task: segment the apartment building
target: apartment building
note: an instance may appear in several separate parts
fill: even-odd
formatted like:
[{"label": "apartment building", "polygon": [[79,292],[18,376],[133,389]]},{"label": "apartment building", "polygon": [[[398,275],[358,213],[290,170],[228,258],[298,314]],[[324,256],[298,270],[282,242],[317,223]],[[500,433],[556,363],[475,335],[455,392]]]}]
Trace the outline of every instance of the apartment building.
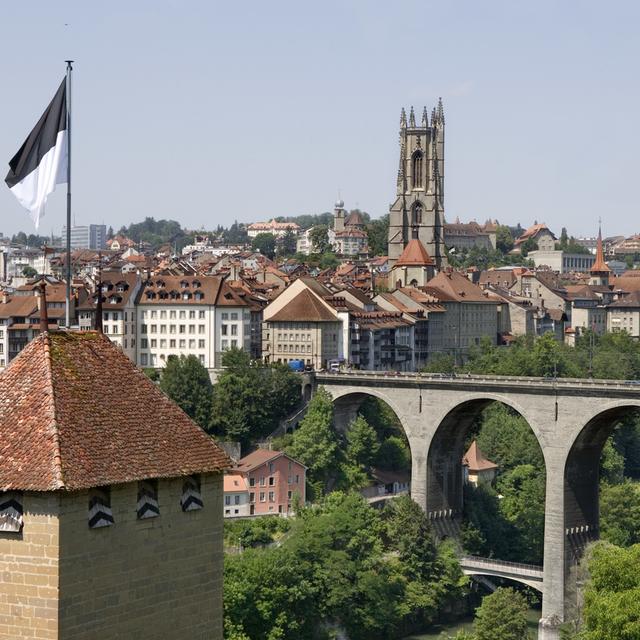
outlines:
[{"label": "apartment building", "polygon": [[[135,362],[136,356],[137,327],[136,320],[136,298],[141,287],[141,278],[135,273],[124,274],[115,272],[103,274],[101,288],[103,314],[102,323],[103,333],[115,344],[120,347],[129,358]],[[93,329],[95,325],[96,302],[97,298],[96,294],[84,293],[77,307],[77,313],[78,323],[81,330]]]},{"label": "apartment building", "polygon": [[249,515],[261,515],[276,514],[285,515],[293,512],[296,498],[304,505],[305,497],[306,467],[283,452],[262,449],[259,449],[239,460],[236,472],[240,474],[246,479],[249,493]]},{"label": "apartment building", "polygon": [[221,366],[222,353],[229,348],[237,347],[249,351],[251,343],[250,310],[248,305],[220,276],[156,276],[144,283],[137,297],[137,320],[138,326],[136,362],[140,367],[163,368],[170,356],[195,355],[207,369],[215,369]]}]

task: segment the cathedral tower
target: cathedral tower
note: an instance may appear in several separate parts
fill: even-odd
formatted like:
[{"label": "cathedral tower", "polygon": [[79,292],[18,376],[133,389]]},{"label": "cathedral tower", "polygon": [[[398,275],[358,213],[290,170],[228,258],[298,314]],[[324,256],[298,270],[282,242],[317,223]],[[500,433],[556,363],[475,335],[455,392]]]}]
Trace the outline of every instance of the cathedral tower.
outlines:
[{"label": "cathedral tower", "polygon": [[446,263],[443,226],[444,220],[444,136],[445,122],[442,102],[440,98],[437,108],[433,109],[430,120],[425,106],[419,125],[411,106],[408,120],[404,108],[401,112],[400,127],[400,162],[397,181],[397,198],[390,208],[388,251],[391,267],[396,262],[411,239],[418,238],[434,261],[438,270]]}]

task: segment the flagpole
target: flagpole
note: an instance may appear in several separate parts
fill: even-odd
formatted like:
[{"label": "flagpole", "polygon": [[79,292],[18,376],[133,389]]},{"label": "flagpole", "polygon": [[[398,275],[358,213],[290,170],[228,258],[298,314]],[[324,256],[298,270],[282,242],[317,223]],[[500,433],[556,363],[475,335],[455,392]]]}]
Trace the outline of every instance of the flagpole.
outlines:
[{"label": "flagpole", "polygon": [[68,330],[71,325],[70,317],[71,295],[72,288],[71,285],[71,182],[71,76],[73,60],[66,60],[66,94],[67,116],[67,206],[66,237],[66,278],[67,282],[66,293],[66,305],[65,322]]}]

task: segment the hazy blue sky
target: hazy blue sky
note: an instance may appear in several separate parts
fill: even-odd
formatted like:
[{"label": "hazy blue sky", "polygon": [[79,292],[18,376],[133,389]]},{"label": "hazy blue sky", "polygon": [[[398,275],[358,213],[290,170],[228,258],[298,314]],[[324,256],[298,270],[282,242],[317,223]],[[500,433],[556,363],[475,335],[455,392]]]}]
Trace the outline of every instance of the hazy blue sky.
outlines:
[{"label": "hazy blue sky", "polygon": [[[64,58],[74,57],[74,208],[76,223],[103,222],[116,228],[149,215],[176,219],[190,228],[331,210],[339,190],[348,208],[358,206],[376,216],[386,213],[395,193],[400,107],[431,108],[442,95],[446,117],[445,207],[448,220],[497,218],[504,223],[544,221],[558,233],[564,224],[574,234],[594,234],[601,215],[605,234],[640,232],[637,201],[640,136],[639,40],[640,3],[615,1],[371,1],[361,0],[206,2],[179,0],[84,2],[2,2],[0,18],[0,73],[3,78],[0,136],[1,174],[53,94],[64,72]],[[31,222],[4,184],[0,190],[0,231],[34,230]],[[40,231],[59,231],[64,221],[64,187],[53,195]]]}]

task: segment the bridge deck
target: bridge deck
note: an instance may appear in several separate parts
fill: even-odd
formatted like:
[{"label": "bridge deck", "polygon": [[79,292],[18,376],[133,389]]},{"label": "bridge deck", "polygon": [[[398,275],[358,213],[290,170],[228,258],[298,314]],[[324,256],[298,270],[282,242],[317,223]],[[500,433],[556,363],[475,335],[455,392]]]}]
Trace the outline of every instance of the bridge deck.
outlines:
[{"label": "bridge deck", "polygon": [[522,377],[514,376],[500,376],[494,375],[419,373],[407,372],[386,372],[357,370],[346,372],[335,372],[323,371],[315,373],[316,382],[329,384],[336,383],[355,383],[376,384],[388,382],[402,383],[411,385],[430,384],[464,385],[466,383],[492,387],[497,385],[516,386],[523,389],[540,388],[547,390],[551,388],[559,390],[601,391],[605,393],[613,390],[631,392],[637,394],[640,390],[640,381],[634,380],[617,380],[586,378]]},{"label": "bridge deck", "polygon": [[543,568],[540,566],[499,560],[474,556],[462,556],[460,559],[460,565],[465,573],[474,573],[474,572],[510,578],[519,578],[542,583],[543,579]]}]

